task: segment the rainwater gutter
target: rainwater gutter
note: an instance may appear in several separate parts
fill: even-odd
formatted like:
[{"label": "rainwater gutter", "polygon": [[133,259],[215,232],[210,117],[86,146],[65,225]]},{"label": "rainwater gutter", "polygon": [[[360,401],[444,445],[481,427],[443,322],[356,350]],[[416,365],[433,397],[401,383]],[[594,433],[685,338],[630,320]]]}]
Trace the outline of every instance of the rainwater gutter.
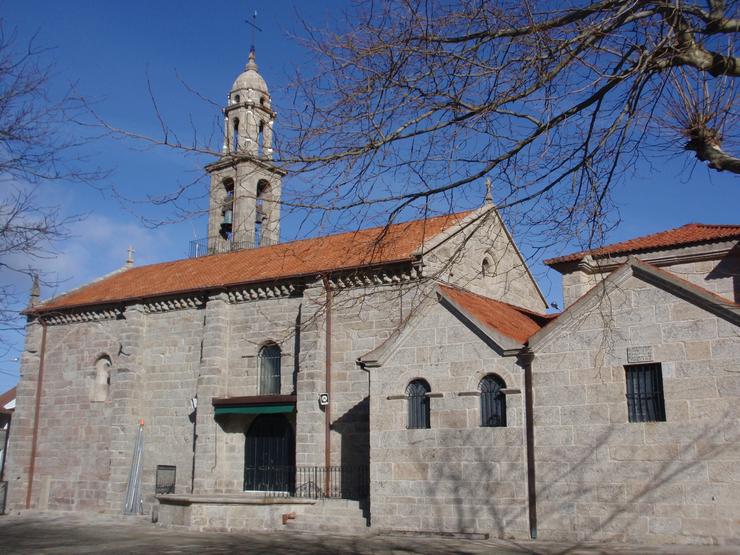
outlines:
[{"label": "rainwater gutter", "polygon": [[35,403],[34,423],[33,428],[28,480],[28,485],[26,499],[26,509],[30,509],[31,505],[32,493],[35,468],[40,417],[41,399],[43,384],[45,362],[47,331],[47,326],[44,320],[40,319],[39,321],[42,327],[42,336],[40,350]]}]

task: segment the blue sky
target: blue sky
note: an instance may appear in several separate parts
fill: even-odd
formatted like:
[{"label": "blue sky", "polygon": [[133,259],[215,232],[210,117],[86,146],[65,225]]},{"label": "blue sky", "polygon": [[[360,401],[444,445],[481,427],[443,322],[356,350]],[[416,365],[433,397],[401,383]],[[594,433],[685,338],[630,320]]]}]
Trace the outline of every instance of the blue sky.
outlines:
[{"label": "blue sky", "polygon": [[[301,34],[300,16],[315,24],[330,22],[345,2],[298,2],[283,0],[248,2],[230,0],[121,2],[37,0],[33,2],[0,2],[7,28],[18,28],[20,42],[37,32],[40,45],[50,47],[44,58],[54,63],[54,83],[57,93],[73,82],[78,91],[93,102],[98,113],[113,125],[147,134],[157,134],[158,125],[147,88],[147,75],[164,115],[173,126],[187,130],[190,117],[199,129],[208,130],[219,112],[184,89],[177,76],[206,97],[222,103],[234,79],[246,62],[252,35],[245,21],[256,8],[262,32],[257,35],[257,62],[270,88],[274,107],[287,106],[292,99],[285,91],[294,67],[312,63],[311,55],[290,37]],[[186,256],[189,240],[206,234],[203,217],[149,230],[140,221],[141,216],[167,219],[167,210],[144,204],[124,207],[111,196],[78,184],[60,183],[43,186],[44,203],[59,206],[64,214],[89,214],[85,220],[72,228],[74,237],[57,247],[58,254],[41,264],[61,281],[56,290],[42,291],[45,298],[114,270],[124,263],[128,244],[134,245],[137,265]],[[616,195],[623,223],[609,237],[616,241],[693,222],[738,223],[740,184],[736,176],[713,173],[692,163],[690,156],[679,153],[635,168],[635,173]],[[113,171],[100,185],[104,191],[115,188],[132,198],[160,194],[196,178],[205,159],[166,149],[149,149],[122,141],[104,140],[90,146],[87,153],[102,167]],[[0,359],[0,392],[12,386],[17,379],[17,357],[22,347],[22,336],[6,336],[14,347]],[[560,277],[535,261],[533,269],[548,299],[560,300]],[[283,238],[293,238],[298,232],[298,214],[283,222]],[[194,198],[193,206],[205,207],[204,198]],[[563,254],[569,249],[555,249],[548,256]],[[26,290],[30,284],[17,283]],[[289,177],[283,187],[291,187]]]}]

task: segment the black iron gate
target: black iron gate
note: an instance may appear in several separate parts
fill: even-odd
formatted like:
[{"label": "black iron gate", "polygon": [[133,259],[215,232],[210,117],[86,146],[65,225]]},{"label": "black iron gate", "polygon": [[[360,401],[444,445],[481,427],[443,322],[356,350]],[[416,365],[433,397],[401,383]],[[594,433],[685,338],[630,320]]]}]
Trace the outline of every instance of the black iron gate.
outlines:
[{"label": "black iron gate", "polygon": [[295,481],[295,447],[293,430],[287,419],[281,414],[259,415],[252,424],[246,434],[245,449],[245,463],[244,486],[245,491],[293,492]]}]

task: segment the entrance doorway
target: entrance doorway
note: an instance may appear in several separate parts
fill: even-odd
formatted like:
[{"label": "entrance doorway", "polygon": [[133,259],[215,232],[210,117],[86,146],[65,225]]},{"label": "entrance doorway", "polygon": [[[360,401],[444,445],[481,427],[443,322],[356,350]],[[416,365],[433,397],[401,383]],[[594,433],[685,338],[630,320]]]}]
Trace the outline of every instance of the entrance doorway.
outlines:
[{"label": "entrance doorway", "polygon": [[281,414],[264,414],[257,417],[246,432],[245,449],[244,491],[252,491],[292,492],[294,488],[295,474],[295,449],[294,432],[287,418]]}]

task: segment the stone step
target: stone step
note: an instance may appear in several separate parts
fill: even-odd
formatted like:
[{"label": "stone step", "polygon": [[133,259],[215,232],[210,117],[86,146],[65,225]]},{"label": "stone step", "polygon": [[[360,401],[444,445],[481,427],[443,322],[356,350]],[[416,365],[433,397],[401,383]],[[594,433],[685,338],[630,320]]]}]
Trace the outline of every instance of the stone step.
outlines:
[{"label": "stone step", "polygon": [[348,500],[332,500],[321,501],[309,507],[301,513],[296,515],[296,518],[287,522],[286,527],[298,531],[316,531],[331,532],[341,534],[366,534],[370,532],[364,510],[364,502]]},{"label": "stone step", "polygon": [[337,522],[318,520],[306,521],[300,519],[300,515],[296,520],[290,521],[286,524],[286,528],[294,531],[311,532],[327,532],[339,534],[356,535],[371,534],[371,528],[365,525],[360,526],[347,524],[347,525]]}]

